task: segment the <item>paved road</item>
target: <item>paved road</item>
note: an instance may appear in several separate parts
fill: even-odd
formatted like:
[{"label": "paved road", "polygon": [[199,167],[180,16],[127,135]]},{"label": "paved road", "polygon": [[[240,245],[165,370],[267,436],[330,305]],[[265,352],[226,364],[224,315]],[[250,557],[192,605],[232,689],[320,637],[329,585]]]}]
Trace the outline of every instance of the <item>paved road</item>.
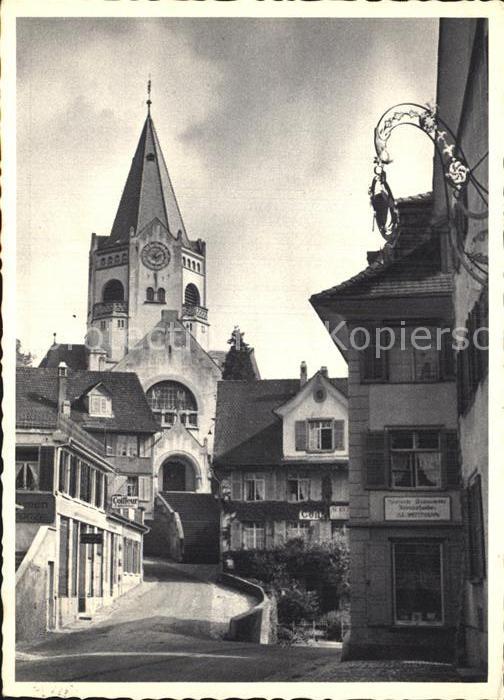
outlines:
[{"label": "paved road", "polygon": [[[250,600],[213,583],[196,579],[188,566],[182,571],[160,562],[146,565],[146,581],[89,622],[81,621],[34,644],[19,646],[16,665],[16,681],[175,682],[240,682],[293,680],[414,680],[415,668],[396,664],[370,667],[358,663],[352,672],[352,664],[339,664],[339,650],[332,648],[313,648],[301,647],[285,648],[224,641],[220,637],[227,627],[227,618],[248,608]],[[455,680],[447,668],[421,666],[421,680],[430,680],[433,672],[437,680]]]}]

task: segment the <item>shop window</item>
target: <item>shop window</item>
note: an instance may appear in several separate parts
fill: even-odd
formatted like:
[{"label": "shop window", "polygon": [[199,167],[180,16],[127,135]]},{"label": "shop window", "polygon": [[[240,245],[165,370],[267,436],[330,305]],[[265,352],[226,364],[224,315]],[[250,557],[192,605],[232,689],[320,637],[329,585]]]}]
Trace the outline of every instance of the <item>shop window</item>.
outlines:
[{"label": "shop window", "polygon": [[442,567],[442,545],[438,543],[410,542],[395,542],[393,546],[393,574],[395,623],[399,625],[439,625],[443,623],[443,590]]},{"label": "shop window", "polygon": [[[36,491],[40,489],[40,468],[37,453],[37,459],[20,460],[16,459],[16,490]],[[31,456],[35,458],[35,453]]]},{"label": "shop window", "polygon": [[244,500],[249,501],[263,501],[265,498],[265,479],[262,477],[258,477],[254,475],[246,476],[244,480]]},{"label": "shop window", "polygon": [[398,488],[441,488],[441,460],[440,435],[438,431],[391,431],[390,437],[391,470],[392,486]]},{"label": "shop window", "polygon": [[467,488],[467,530],[469,546],[469,574],[472,581],[482,581],[485,577],[485,557],[484,524],[481,487],[481,477],[478,473],[472,480]]},{"label": "shop window", "polygon": [[310,496],[310,478],[302,478],[295,476],[289,476],[287,479],[287,496],[289,502],[300,502],[309,500]]},{"label": "shop window", "polygon": [[71,595],[75,598],[77,596],[78,588],[78,569],[79,547],[79,528],[80,524],[78,520],[73,520],[72,535],[72,560],[71,583]]},{"label": "shop window", "polygon": [[127,496],[134,497],[138,497],[138,476],[128,476],[127,479],[126,488]]},{"label": "shop window", "polygon": [[70,543],[69,520],[68,518],[62,516],[60,517],[59,540],[59,567],[58,590],[59,597],[68,597],[69,593],[69,551]]},{"label": "shop window", "polygon": [[297,521],[291,521],[286,523],[286,532],[287,540],[297,538],[301,538],[307,542],[310,536],[311,526],[311,521]]},{"label": "shop window", "polygon": [[248,550],[255,549],[265,549],[265,532],[264,523],[260,522],[243,522],[243,547]]}]

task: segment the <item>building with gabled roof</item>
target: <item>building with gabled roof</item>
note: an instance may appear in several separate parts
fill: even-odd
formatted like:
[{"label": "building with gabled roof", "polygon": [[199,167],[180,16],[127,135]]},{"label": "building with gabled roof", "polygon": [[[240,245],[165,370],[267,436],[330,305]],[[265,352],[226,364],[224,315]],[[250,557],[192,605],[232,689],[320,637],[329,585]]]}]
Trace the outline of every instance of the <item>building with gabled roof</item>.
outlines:
[{"label": "building with gabled roof", "polygon": [[216,432],[214,448],[213,466],[218,480],[223,504],[222,549],[230,552],[242,549],[263,549],[282,544],[289,539],[299,537],[314,543],[329,542],[342,536],[347,517],[348,499],[348,449],[346,379],[328,378],[325,367],[308,380],[304,362],[300,379],[242,381],[222,381],[218,383]]},{"label": "building with gabled roof", "polygon": [[[57,370],[25,367],[17,369],[16,436],[16,537],[16,637],[20,640],[34,639],[49,630],[55,630],[79,617],[90,618],[97,610],[142,581],[143,538],[148,530],[144,523],[143,508],[118,507],[113,498],[129,496],[125,486],[128,477],[122,477],[107,447],[106,434],[95,425],[89,432],[80,402],[84,395],[103,383],[95,377],[68,376],[67,368],[63,364]],[[120,405],[125,393],[124,385],[107,388],[107,397],[118,412],[113,428],[128,432],[127,438],[138,438],[133,428],[135,402],[138,407],[146,401],[137,379],[134,391],[130,391],[131,404],[129,423]],[[155,426],[151,415],[149,425],[145,415],[136,426],[143,438],[151,439]],[[138,481],[138,460],[132,458],[130,463],[136,467],[134,477]],[[150,486],[149,468],[145,477]]]}]

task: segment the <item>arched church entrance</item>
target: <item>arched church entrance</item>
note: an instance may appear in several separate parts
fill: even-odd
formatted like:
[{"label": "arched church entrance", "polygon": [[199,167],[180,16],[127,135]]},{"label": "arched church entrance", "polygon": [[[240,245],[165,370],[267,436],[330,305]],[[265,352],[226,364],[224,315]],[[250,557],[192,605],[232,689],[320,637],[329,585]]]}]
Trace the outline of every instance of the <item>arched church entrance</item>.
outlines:
[{"label": "arched church entrance", "polygon": [[166,460],[163,464],[161,470],[161,475],[162,491],[183,491],[194,492],[196,489],[196,477],[194,468],[189,461],[179,457],[174,457]]}]

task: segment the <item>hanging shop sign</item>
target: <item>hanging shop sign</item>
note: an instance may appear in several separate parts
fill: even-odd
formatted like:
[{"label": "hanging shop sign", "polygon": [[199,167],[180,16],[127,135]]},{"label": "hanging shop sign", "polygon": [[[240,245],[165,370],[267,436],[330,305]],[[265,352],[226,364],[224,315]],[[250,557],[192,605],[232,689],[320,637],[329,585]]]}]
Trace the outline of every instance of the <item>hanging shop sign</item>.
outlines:
[{"label": "hanging shop sign", "polygon": [[103,544],[103,532],[81,532],[80,539],[81,544],[89,544],[94,545]]},{"label": "hanging shop sign", "polygon": [[385,497],[385,520],[415,521],[422,520],[431,521],[450,520],[451,514],[450,500],[449,496],[426,497]]},{"label": "hanging shop sign", "polygon": [[111,498],[111,504],[113,509],[119,509],[128,508],[137,509],[139,504],[139,500],[137,496],[130,496],[119,494],[114,494]]}]

